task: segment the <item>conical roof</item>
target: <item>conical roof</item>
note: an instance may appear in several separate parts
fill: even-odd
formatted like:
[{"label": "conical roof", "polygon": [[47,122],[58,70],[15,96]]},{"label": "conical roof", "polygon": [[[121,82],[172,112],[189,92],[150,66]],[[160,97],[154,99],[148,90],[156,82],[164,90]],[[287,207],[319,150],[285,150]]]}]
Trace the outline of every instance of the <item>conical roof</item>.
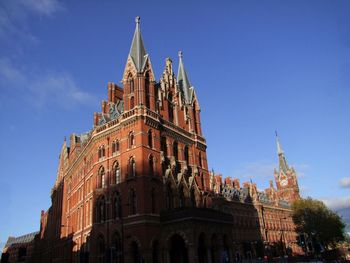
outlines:
[{"label": "conical roof", "polygon": [[177,80],[178,85],[180,89],[183,93],[185,101],[185,103],[189,104],[192,102],[193,92],[193,88],[190,83],[186,72],[184,67],[182,58],[183,56],[182,51],[179,51],[179,64]]},{"label": "conical roof", "polygon": [[143,41],[140,28],[140,17],[135,17],[136,26],[131,46],[130,50],[129,55],[132,59],[137,70],[137,72],[141,72],[143,71],[147,61],[148,55],[146,52]]}]

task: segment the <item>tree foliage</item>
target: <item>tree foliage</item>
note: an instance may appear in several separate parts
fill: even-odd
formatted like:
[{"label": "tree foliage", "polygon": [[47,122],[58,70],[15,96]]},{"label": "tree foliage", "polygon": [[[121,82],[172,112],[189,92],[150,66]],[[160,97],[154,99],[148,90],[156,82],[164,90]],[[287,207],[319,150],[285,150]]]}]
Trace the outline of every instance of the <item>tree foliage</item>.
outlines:
[{"label": "tree foliage", "polygon": [[337,243],[345,239],[345,228],[346,226],[341,217],[336,213],[331,210],[321,201],[313,199],[309,197],[310,198],[305,199],[301,199],[294,202],[292,206],[293,214],[292,214],[294,223],[296,226],[296,231],[300,233],[306,233],[310,238],[314,238],[326,248],[330,246],[334,247]]}]

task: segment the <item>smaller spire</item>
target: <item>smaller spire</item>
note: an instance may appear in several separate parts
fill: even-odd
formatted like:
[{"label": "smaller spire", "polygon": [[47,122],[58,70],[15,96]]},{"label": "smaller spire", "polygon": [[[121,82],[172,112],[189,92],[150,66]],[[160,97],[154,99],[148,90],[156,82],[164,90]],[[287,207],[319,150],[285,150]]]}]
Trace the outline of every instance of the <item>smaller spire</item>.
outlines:
[{"label": "smaller spire", "polygon": [[182,57],[183,59],[183,52],[181,51],[180,50],[178,54],[179,58],[179,66],[178,71],[177,82],[180,88],[184,95],[185,102],[189,104],[192,100],[193,88],[190,83],[188,79],[188,77],[184,67]]}]

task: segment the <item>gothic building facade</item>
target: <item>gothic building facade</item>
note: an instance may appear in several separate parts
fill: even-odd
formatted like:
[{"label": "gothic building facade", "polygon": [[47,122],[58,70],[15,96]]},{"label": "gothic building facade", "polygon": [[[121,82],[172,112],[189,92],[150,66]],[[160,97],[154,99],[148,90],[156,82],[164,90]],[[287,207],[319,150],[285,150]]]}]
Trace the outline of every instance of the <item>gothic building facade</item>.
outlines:
[{"label": "gothic building facade", "polygon": [[36,236],[33,262],[221,262],[234,262],[255,257],[272,256],[279,253],[300,254],[296,241],[296,235],[291,217],[290,203],[299,198],[299,190],[295,170],[289,167],[279,142],[278,143],[279,168],[275,172],[276,189],[271,180],[269,188],[262,192],[251,182],[240,183],[238,179],[224,178],[208,170],[206,143],[201,127],[200,107],[195,89],[191,84],[184,66],[182,52],[179,53],[178,74],[174,73],[172,59],[166,59],[164,71],[159,81],[155,79],[150,57],[145,48],[140,29],[140,21],[137,17],[135,31],[122,79],[122,88],[114,83],[108,83],[108,99],[101,102],[101,111],[93,115],[94,129],[82,135],[71,134],[69,142],[64,140],[61,150],[56,181],[51,193],[52,206],[41,214],[40,233]]}]

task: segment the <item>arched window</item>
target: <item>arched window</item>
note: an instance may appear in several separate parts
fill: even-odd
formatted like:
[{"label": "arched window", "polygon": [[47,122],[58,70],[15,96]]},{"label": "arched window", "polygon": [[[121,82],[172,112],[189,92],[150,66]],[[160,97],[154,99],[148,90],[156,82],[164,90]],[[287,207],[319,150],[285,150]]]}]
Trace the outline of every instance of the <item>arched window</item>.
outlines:
[{"label": "arched window", "polygon": [[118,139],[115,143],[115,148],[116,152],[119,152],[120,148],[119,147],[119,141]]},{"label": "arched window", "polygon": [[173,157],[174,155],[176,162],[178,159],[178,144],[176,140],[173,144]]},{"label": "arched window", "polygon": [[154,157],[151,155],[150,154],[149,161],[149,173],[152,177],[154,174]]},{"label": "arched window", "polygon": [[129,139],[128,137],[129,143],[129,148],[132,148],[135,144],[135,138],[133,132],[130,132],[129,135]]},{"label": "arched window", "polygon": [[133,81],[132,76],[129,76],[129,81],[130,89],[130,93],[133,93],[134,91],[134,79]]},{"label": "arched window", "polygon": [[105,256],[106,252],[104,239],[102,235],[100,237],[99,235],[98,242],[98,262],[101,263],[105,263]]},{"label": "arched window", "polygon": [[105,171],[103,166],[102,165],[99,169],[98,176],[98,188],[105,188]]},{"label": "arched window", "polygon": [[187,145],[186,144],[184,151],[184,157],[187,165],[189,165],[189,149]]},{"label": "arched window", "polygon": [[167,185],[166,194],[166,208],[168,209],[172,209],[173,207],[173,196],[172,189],[170,183]]},{"label": "arched window", "polygon": [[135,106],[134,97],[133,95],[130,99],[130,109],[133,109]]},{"label": "arched window", "polygon": [[129,176],[132,177],[136,177],[136,163],[133,157],[131,157],[129,161]]},{"label": "arched window", "polygon": [[200,151],[199,154],[199,166],[202,167],[202,155]]},{"label": "arched window", "polygon": [[162,136],[161,139],[161,151],[163,151],[165,157],[166,155],[167,157],[167,146],[166,137]]},{"label": "arched window", "polygon": [[114,177],[115,184],[119,184],[121,182],[120,169],[119,163],[116,161],[113,166],[113,171],[115,178]]},{"label": "arched window", "polygon": [[104,157],[105,155],[105,149],[104,145],[103,145],[99,147],[98,150],[98,158],[100,159]]},{"label": "arched window", "polygon": [[121,204],[121,200],[119,192],[116,192],[116,193],[113,199],[113,218],[116,219],[121,218],[122,211],[120,210],[122,209]]},{"label": "arched window", "polygon": [[150,108],[150,83],[149,74],[147,71],[145,81],[145,85],[146,101],[146,107],[149,108]]},{"label": "arched window", "polygon": [[98,216],[97,221],[100,222],[104,222],[106,219],[106,207],[105,200],[104,196],[103,196],[99,198],[97,204],[98,202],[97,209],[98,209],[97,214],[97,218]]},{"label": "arched window", "polygon": [[169,121],[172,122],[173,122],[174,118],[173,108],[173,104],[172,99],[173,101],[172,95],[173,94],[169,93],[168,100],[168,107]]},{"label": "arched window", "polygon": [[181,184],[178,191],[179,191],[179,207],[181,208],[185,207],[185,198],[184,194],[183,187]]},{"label": "arched window", "polygon": [[112,240],[112,254],[111,252],[112,259],[112,263],[118,263],[122,262],[122,247],[120,235],[117,233],[115,233]]},{"label": "arched window", "polygon": [[115,141],[113,141],[112,144],[112,154],[116,152],[115,145]]},{"label": "arched window", "polygon": [[130,215],[133,215],[137,213],[137,200],[136,193],[134,189],[131,189],[129,193],[129,199],[130,211]]},{"label": "arched window", "polygon": [[190,194],[191,203],[192,207],[196,207],[196,203],[195,194],[194,188],[192,188]]},{"label": "arched window", "polygon": [[113,141],[112,146],[112,154],[114,154],[118,152],[119,152],[119,141],[117,140],[118,141]]},{"label": "arched window", "polygon": [[152,130],[149,130],[148,133],[148,146],[151,148],[153,148],[153,141]]},{"label": "arched window", "polygon": [[194,130],[196,134],[198,134],[197,123],[197,118],[196,114],[195,105],[193,107],[193,119],[194,117],[193,122]]}]

